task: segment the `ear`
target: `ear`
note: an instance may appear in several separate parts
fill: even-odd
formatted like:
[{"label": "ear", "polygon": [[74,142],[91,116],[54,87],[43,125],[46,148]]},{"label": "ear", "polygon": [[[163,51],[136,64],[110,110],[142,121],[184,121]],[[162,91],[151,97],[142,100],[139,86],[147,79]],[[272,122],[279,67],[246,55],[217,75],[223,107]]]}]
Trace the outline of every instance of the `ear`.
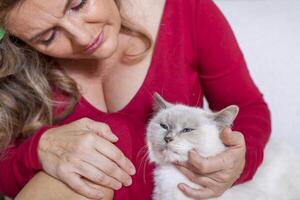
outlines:
[{"label": "ear", "polygon": [[172,104],[168,102],[164,99],[156,92],[153,95],[154,100],[154,104],[153,107],[155,111],[159,111],[161,109],[165,109],[171,106],[172,106]]},{"label": "ear", "polygon": [[217,124],[220,128],[229,127],[233,124],[233,122],[235,119],[239,111],[239,107],[235,105],[231,105],[225,108],[220,111],[213,114],[214,121],[218,123]]}]

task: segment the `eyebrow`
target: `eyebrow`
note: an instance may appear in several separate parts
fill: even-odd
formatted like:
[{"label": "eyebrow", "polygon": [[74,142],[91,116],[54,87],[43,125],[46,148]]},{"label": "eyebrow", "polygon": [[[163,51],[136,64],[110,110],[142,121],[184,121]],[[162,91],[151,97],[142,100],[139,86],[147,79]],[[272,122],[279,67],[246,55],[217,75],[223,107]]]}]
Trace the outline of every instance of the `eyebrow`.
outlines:
[{"label": "eyebrow", "polygon": [[[43,31],[42,31],[39,33],[35,35],[29,39],[29,42],[33,42],[34,41],[42,35],[46,33],[52,29],[54,27],[52,27],[47,29]],[[65,14],[68,8],[72,2],[72,0],[67,0],[67,1],[64,8],[63,13]]]}]

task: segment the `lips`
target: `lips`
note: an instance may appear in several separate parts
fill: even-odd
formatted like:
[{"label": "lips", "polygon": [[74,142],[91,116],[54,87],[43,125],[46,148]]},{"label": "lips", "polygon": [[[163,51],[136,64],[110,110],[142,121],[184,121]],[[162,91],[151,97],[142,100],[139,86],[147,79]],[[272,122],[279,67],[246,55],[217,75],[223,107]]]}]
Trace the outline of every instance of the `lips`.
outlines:
[{"label": "lips", "polygon": [[104,36],[104,35],[103,31],[102,31],[93,42],[86,47],[84,51],[89,54],[93,53],[100,45],[102,43]]}]

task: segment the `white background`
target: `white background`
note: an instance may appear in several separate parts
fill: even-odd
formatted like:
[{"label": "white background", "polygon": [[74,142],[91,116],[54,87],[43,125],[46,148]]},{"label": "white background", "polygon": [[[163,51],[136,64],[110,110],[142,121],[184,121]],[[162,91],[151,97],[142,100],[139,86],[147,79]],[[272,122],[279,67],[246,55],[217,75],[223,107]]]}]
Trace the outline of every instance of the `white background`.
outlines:
[{"label": "white background", "polygon": [[222,11],[231,25],[234,31],[247,62],[252,77],[264,95],[272,114],[272,138],[293,145],[300,153],[300,0],[215,0],[215,2]]}]

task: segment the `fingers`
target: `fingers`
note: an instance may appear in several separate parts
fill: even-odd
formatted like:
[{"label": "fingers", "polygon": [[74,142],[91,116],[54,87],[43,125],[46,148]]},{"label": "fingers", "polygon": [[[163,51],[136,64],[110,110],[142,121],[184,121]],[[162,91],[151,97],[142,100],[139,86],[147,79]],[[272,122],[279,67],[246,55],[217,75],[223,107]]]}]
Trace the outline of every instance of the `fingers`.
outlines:
[{"label": "fingers", "polygon": [[126,171],[128,174],[133,175],[136,173],[135,167],[134,166],[130,160],[124,155],[120,149],[119,149],[114,145],[110,143],[106,140],[100,137],[95,140],[95,148],[97,151],[116,163],[119,167]]},{"label": "fingers", "polygon": [[220,137],[223,143],[227,146],[241,146],[239,145],[245,146],[245,142],[243,134],[239,132],[235,131],[233,131],[229,128],[224,128],[224,129],[221,134]]},{"label": "fingers", "polygon": [[110,128],[107,124],[100,122],[95,121],[88,118],[84,118],[79,121],[83,124],[84,128],[88,128],[86,129],[93,131],[98,135],[112,142],[116,142],[118,139],[118,137],[114,134],[112,132]]},{"label": "fingers", "polygon": [[180,166],[176,166],[178,170],[180,170],[189,180],[202,186],[203,187],[213,187],[215,185],[215,181],[211,179],[208,177],[197,174],[184,167]]},{"label": "fingers", "polygon": [[200,174],[207,174],[219,171],[224,169],[224,166],[227,166],[230,161],[230,159],[227,159],[227,158],[224,152],[216,156],[210,157],[202,157],[201,155],[194,151],[190,151],[189,153],[188,160],[188,164],[194,168],[194,172],[195,171]]},{"label": "fingers", "polygon": [[122,184],[118,181],[99,170],[97,169],[93,166],[87,163],[83,162],[81,162],[78,166],[76,172],[87,179],[88,180],[92,181],[94,183],[108,187],[114,190],[117,190],[121,188],[122,186]]},{"label": "fingers", "polygon": [[180,166],[177,166],[178,169],[191,181],[203,187],[204,188],[199,188],[195,189],[188,186],[184,184],[179,184],[178,187],[188,196],[197,199],[205,199],[210,198],[217,197],[223,194],[225,190],[231,186],[231,182],[228,184],[226,177],[230,178],[229,177],[228,174],[219,172],[221,173],[212,174],[213,176],[216,175],[216,181],[215,179],[205,175],[205,176],[197,174],[184,167]]},{"label": "fingers", "polygon": [[178,185],[178,187],[185,195],[194,199],[206,199],[219,196],[220,195],[216,194],[217,193],[209,188],[195,189],[187,185],[187,184],[182,183]]},{"label": "fingers", "polygon": [[239,132],[232,132],[230,128],[225,128],[221,135],[221,139],[222,139],[225,145],[229,146],[227,150],[215,156],[205,157],[201,156],[200,154],[193,150],[189,152],[188,157],[188,162],[185,164],[181,163],[179,164],[187,167],[193,168],[195,172],[202,174],[207,174],[217,172],[222,170],[231,168],[234,166],[235,160],[241,158],[239,157],[244,157],[246,149],[243,135]]},{"label": "fingers", "polygon": [[118,183],[122,183],[124,186],[128,186],[131,185],[132,181],[131,177],[115,163],[106,157],[102,155],[97,152],[99,154],[95,157],[87,159],[87,162],[92,165],[99,170],[100,170],[106,174],[109,174],[115,182],[117,179]]},{"label": "fingers", "polygon": [[246,151],[244,138],[242,134],[238,132],[232,132],[230,128],[225,128],[221,134],[221,138],[223,142],[227,147],[227,149],[219,154],[215,156],[207,157],[203,157],[195,151],[190,151],[188,155],[188,161],[185,163],[179,163],[180,166],[176,166],[189,180],[200,185],[205,188],[196,189],[189,186],[185,184],[179,184],[178,187],[185,195],[194,199],[205,199],[217,197],[223,194],[237,179],[244,168],[245,152]]},{"label": "fingers", "polygon": [[65,177],[66,178],[64,179],[68,181],[66,183],[75,191],[83,196],[84,196],[91,199],[100,199],[104,197],[104,194],[100,191],[90,186],[82,180],[78,174],[75,173],[71,175],[69,173],[69,176],[73,178],[70,178],[72,179]]}]

